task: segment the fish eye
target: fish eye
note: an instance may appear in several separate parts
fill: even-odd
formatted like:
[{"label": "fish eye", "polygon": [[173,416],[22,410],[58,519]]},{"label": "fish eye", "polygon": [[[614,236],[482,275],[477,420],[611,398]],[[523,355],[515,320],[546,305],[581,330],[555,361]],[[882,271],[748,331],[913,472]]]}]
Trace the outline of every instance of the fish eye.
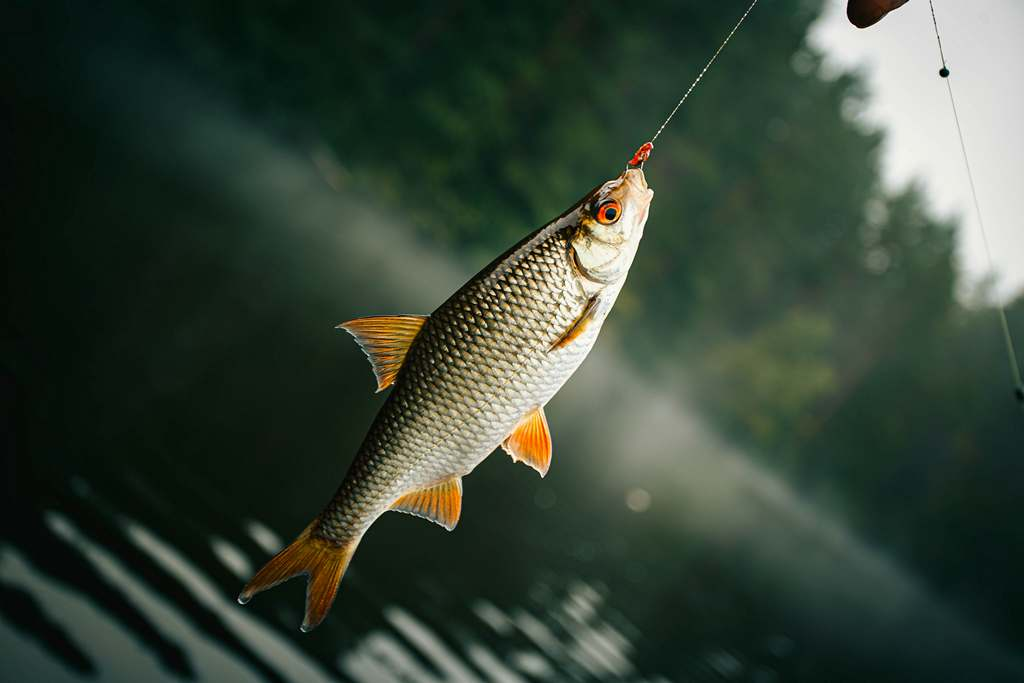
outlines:
[{"label": "fish eye", "polygon": [[599,206],[596,215],[598,222],[605,225],[609,225],[616,222],[621,217],[621,207],[618,201],[614,200],[608,200]]}]

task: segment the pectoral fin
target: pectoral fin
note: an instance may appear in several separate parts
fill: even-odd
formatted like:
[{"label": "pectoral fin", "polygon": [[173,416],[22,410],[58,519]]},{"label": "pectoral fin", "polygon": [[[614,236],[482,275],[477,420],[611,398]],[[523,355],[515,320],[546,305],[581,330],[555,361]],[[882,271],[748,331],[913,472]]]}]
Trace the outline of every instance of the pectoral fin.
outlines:
[{"label": "pectoral fin", "polygon": [[390,509],[415,515],[437,523],[449,531],[455,528],[460,516],[461,508],[462,485],[460,477],[455,477],[444,481],[434,486],[404,495],[391,505]]},{"label": "pectoral fin", "polygon": [[565,347],[582,334],[593,319],[597,311],[598,296],[594,295],[588,302],[582,313],[562,335],[558,340],[553,343],[549,351],[551,351]]},{"label": "pectoral fin", "polygon": [[345,330],[353,336],[369,359],[378,384],[377,392],[381,391],[393,383],[405,359],[408,349],[429,316],[416,315],[396,315],[392,316],[373,316],[355,319],[336,326]]},{"label": "pectoral fin", "polygon": [[542,407],[538,407],[523,418],[512,433],[505,440],[502,444],[502,448],[509,453],[514,462],[522,461],[537,471],[541,477],[545,477],[550,465],[552,450],[552,442],[546,418]]}]

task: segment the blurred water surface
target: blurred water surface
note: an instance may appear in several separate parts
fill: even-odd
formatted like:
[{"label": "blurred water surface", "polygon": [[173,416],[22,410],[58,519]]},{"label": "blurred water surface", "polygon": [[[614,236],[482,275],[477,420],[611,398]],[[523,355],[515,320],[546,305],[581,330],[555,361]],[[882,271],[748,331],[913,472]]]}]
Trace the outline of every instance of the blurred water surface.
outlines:
[{"label": "blurred water surface", "polygon": [[632,370],[628,335],[606,336],[581,371],[548,408],[556,455],[546,480],[496,453],[465,481],[464,517],[454,534],[403,515],[385,515],[362,543],[327,623],[309,635],[300,634],[302,584],[295,580],[240,607],[233,599],[249,574],[295,534],[331,495],[380,402],[361,351],[333,324],[362,314],[427,312],[482,264],[466,264],[413,237],[407,226],[346,187],[344,164],[314,141],[277,139],[224,102],[192,87],[173,71],[112,50],[42,77],[21,103],[30,114],[19,145],[40,145],[48,154],[22,154],[24,173],[47,180],[19,198],[34,224],[12,238],[16,254],[9,349],[17,374],[3,378],[6,414],[13,416],[0,567],[3,680],[405,681],[660,680],[1022,680],[1024,661],[933,596],[908,572],[863,543],[710,430],[689,407],[687,373],[670,364],[656,383]]}]

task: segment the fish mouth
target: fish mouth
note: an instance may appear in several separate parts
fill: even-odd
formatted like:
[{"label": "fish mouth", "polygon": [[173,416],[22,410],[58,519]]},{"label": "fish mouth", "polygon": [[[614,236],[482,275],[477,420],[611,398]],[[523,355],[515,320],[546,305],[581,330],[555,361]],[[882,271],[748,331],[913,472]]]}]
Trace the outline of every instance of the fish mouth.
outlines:
[{"label": "fish mouth", "polygon": [[649,204],[653,197],[654,192],[649,187],[642,169],[640,168],[627,168],[623,173],[621,178],[626,184],[630,191],[638,200],[643,201]]},{"label": "fish mouth", "polygon": [[648,186],[645,176],[641,168],[637,167],[638,168],[626,168],[620,177],[630,185],[638,189],[647,190]]}]

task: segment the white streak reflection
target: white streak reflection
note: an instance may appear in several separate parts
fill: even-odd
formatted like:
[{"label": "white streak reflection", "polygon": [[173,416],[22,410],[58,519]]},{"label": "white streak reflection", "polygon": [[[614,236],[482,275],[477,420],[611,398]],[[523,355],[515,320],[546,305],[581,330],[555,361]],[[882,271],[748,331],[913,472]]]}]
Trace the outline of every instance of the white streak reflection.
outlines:
[{"label": "white streak reflection", "polygon": [[235,576],[244,581],[249,579],[253,573],[253,568],[247,557],[236,546],[217,536],[212,536],[210,540],[211,549],[219,561]]}]

